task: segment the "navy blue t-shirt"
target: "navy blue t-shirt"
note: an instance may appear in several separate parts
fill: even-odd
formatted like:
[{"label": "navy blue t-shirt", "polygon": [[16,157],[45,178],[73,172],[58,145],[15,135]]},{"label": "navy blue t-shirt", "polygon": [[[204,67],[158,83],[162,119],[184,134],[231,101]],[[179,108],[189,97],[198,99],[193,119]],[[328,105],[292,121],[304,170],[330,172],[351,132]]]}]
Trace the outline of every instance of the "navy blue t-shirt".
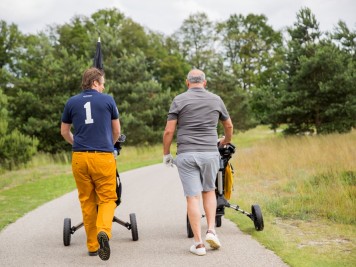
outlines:
[{"label": "navy blue t-shirt", "polygon": [[73,124],[74,130],[74,142],[72,147],[73,151],[81,151],[94,150],[111,152],[114,150],[112,132],[112,125],[111,121],[119,118],[119,113],[114,99],[110,96],[99,92],[93,89],[86,89],[81,93],[70,98],[65,105],[63,114],[62,115],[62,122],[69,124]]}]

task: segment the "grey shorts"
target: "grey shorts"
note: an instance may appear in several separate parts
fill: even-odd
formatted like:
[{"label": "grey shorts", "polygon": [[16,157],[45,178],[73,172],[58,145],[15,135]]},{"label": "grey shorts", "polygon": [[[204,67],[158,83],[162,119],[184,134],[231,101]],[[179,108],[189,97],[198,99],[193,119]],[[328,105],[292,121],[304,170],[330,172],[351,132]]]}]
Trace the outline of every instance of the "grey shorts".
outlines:
[{"label": "grey shorts", "polygon": [[217,174],[219,169],[220,161],[220,157],[219,152],[187,152],[185,153],[178,154],[175,161],[183,187],[185,197],[186,196],[195,196],[200,195],[202,191],[206,192],[215,190],[215,183]]}]

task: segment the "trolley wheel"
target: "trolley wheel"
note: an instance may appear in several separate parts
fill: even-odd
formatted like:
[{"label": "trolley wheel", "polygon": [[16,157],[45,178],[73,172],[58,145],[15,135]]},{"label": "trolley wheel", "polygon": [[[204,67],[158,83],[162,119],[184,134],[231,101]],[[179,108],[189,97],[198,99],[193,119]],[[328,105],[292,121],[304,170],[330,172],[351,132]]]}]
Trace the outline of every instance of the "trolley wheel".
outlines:
[{"label": "trolley wheel", "polygon": [[135,213],[132,213],[128,216],[130,216],[130,220],[131,228],[132,237],[133,241],[137,241],[139,239],[138,234],[137,224],[136,217]]},{"label": "trolley wheel", "polygon": [[215,219],[215,226],[217,227],[221,227],[222,223],[221,218],[221,216],[216,216]]},{"label": "trolley wheel", "polygon": [[66,218],[64,219],[63,234],[63,240],[64,246],[69,246],[71,241],[71,220],[70,218]]},{"label": "trolley wheel", "polygon": [[186,216],[187,230],[187,234],[188,238],[192,238],[194,236],[190,223],[188,215]]},{"label": "trolley wheel", "polygon": [[251,206],[252,212],[252,217],[254,224],[256,230],[258,231],[262,231],[264,228],[264,223],[261,209],[260,209],[259,205],[255,204]]}]

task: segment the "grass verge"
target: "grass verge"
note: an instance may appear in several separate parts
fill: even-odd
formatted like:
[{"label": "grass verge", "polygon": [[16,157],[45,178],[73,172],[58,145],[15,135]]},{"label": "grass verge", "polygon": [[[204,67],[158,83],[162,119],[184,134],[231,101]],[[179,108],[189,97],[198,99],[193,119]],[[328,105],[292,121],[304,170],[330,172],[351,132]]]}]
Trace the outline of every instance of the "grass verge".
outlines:
[{"label": "grass verge", "polygon": [[255,232],[252,220],[247,217],[232,210],[228,211],[226,216],[237,224],[241,230],[251,235],[261,243],[278,254],[286,262],[292,266],[355,266],[356,260],[356,131],[349,134],[336,135],[280,138],[265,140],[252,148],[239,150],[231,161],[236,170],[235,179],[235,189],[231,202],[237,204],[243,209],[250,211],[251,204],[258,203],[262,209],[265,225],[263,232]]}]

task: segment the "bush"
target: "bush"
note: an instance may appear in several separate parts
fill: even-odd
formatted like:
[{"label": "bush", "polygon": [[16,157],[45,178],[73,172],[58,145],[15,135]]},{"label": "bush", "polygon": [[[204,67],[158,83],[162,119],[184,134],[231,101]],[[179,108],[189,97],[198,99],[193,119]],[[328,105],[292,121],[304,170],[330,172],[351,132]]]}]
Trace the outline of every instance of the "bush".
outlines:
[{"label": "bush", "polygon": [[37,147],[39,143],[38,139],[29,137],[21,133],[16,129],[10,133],[0,138],[0,167],[6,169],[12,170],[24,165],[29,161],[30,161],[37,151]]}]

